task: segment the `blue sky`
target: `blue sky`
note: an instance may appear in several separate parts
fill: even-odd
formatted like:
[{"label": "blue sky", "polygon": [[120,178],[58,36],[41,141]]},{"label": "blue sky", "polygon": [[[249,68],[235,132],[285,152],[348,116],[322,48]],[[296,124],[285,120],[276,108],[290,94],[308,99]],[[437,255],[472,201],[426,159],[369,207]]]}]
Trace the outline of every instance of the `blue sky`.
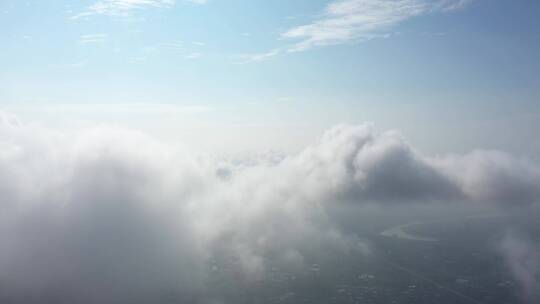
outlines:
[{"label": "blue sky", "polygon": [[332,0],[261,1],[235,0],[136,0],[40,1],[0,1],[0,107],[27,120],[59,128],[75,127],[97,122],[138,128],[165,138],[182,141],[204,148],[235,149],[270,149],[296,150],[332,124],[372,121],[382,129],[397,128],[422,149],[432,152],[459,152],[476,148],[500,149],[531,157],[540,155],[540,140],[536,133],[540,126],[539,78],[540,30],[538,1],[482,0]]}]

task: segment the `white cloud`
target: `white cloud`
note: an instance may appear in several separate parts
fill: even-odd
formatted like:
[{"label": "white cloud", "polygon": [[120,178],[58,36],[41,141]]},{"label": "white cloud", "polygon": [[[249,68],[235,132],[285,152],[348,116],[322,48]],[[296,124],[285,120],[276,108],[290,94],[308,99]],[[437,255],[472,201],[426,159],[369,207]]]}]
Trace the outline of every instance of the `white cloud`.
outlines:
[{"label": "white cloud", "polygon": [[91,34],[81,35],[79,38],[79,43],[83,44],[94,43],[100,43],[105,42],[108,38],[108,34],[104,33],[99,33],[95,34]]},{"label": "white cloud", "polygon": [[320,47],[355,42],[360,42],[378,38],[386,38],[391,36],[391,29],[395,26],[412,18],[431,13],[456,11],[464,8],[474,0],[336,0],[330,2],[326,7],[324,12],[314,21],[310,23],[290,28],[281,34],[281,38],[287,40],[297,40],[294,44],[262,53],[243,55],[241,63],[258,62],[267,60],[285,52],[298,52]]},{"label": "white cloud", "polygon": [[174,51],[179,52],[177,51],[182,51],[185,49],[185,45],[183,41],[173,41],[175,42],[171,42],[165,43],[159,46],[167,50]]},{"label": "white cloud", "polygon": [[8,113],[0,111],[0,128],[10,128],[21,127],[21,125],[22,125],[20,121],[15,115]]},{"label": "white cloud", "polygon": [[186,42],[179,40],[175,40],[177,41],[173,41],[160,44],[155,47],[146,48],[146,53],[156,53],[160,51],[164,51],[170,53],[179,54],[183,54],[184,59],[197,59],[201,58],[204,54],[200,51],[205,45],[204,43],[195,41],[195,42],[186,43]]},{"label": "white cloud", "polygon": [[208,0],[186,0],[186,1],[191,3],[200,5],[205,4],[209,3],[208,2]]},{"label": "white cloud", "polygon": [[289,49],[292,51],[302,51],[315,47],[342,43],[354,40],[357,41],[368,40],[379,36],[392,26],[398,23],[416,16],[426,13],[430,7],[426,2],[417,0],[399,0],[395,1],[377,0],[339,0],[331,3],[327,6],[324,17],[312,23],[292,28],[283,33],[282,37],[302,40]]},{"label": "white cloud", "polygon": [[81,62],[68,63],[58,64],[52,64],[51,67],[62,69],[77,69],[84,68],[88,65],[87,64],[85,61],[81,61]]},{"label": "white cloud", "polygon": [[184,58],[189,59],[198,59],[202,57],[203,55],[202,53],[198,52],[193,52],[189,54]]},{"label": "white cloud", "polygon": [[166,293],[183,302],[200,302],[196,299],[208,294],[209,274],[220,270],[220,282],[231,282],[233,291],[262,278],[276,265],[289,269],[304,269],[305,260],[317,253],[338,257],[342,254],[369,252],[369,246],[339,228],[339,219],[328,212],[341,205],[356,207],[370,204],[390,206],[434,202],[467,201],[516,206],[537,203],[540,196],[540,167],[535,163],[516,159],[503,153],[479,151],[461,156],[431,157],[420,154],[395,132],[376,133],[370,125],[333,127],[316,142],[294,156],[269,154],[260,161],[249,159],[223,160],[194,155],[175,145],[163,143],[138,132],[107,127],[98,127],[83,131],[57,132],[22,123],[12,115],[0,114],[0,209],[0,278],[2,295],[17,303],[54,302],[103,303],[113,298],[120,302],[147,302]]},{"label": "white cloud", "polygon": [[463,9],[465,8],[473,2],[473,0],[443,0],[437,5],[440,5],[436,8],[439,9],[443,11],[453,11]]},{"label": "white cloud", "polygon": [[89,6],[84,12],[74,15],[69,19],[77,19],[94,15],[127,16],[131,11],[140,9],[159,8],[169,8],[175,5],[175,0],[100,0]]},{"label": "white cloud", "polygon": [[430,13],[455,11],[465,7],[473,0],[336,0],[329,3],[323,13],[313,22],[291,28],[281,34],[281,38],[289,40],[298,40],[294,44],[284,48],[265,53],[251,55],[246,61],[253,62],[264,60],[277,55],[285,51],[292,52],[305,51],[317,47],[370,40],[376,38],[385,38],[390,36],[390,30],[398,24],[413,18]]},{"label": "white cloud", "polygon": [[238,60],[234,63],[238,64],[242,64],[256,62],[260,62],[268,60],[282,53],[282,49],[275,49],[265,53],[247,54],[245,54],[238,56]]}]

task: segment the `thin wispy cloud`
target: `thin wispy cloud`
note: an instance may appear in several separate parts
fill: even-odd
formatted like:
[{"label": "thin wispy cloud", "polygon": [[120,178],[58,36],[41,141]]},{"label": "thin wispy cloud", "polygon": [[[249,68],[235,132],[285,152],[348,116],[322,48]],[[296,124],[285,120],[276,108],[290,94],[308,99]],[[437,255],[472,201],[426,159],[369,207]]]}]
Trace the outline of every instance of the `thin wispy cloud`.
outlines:
[{"label": "thin wispy cloud", "polygon": [[299,41],[287,50],[291,52],[304,51],[316,47],[353,42],[363,41],[386,36],[393,26],[418,16],[432,13],[453,11],[464,8],[472,0],[446,0],[440,1],[418,0],[339,0],[331,3],[327,6],[321,18],[311,23],[294,27],[282,33],[281,37],[288,39],[298,39]]},{"label": "thin wispy cloud", "polygon": [[288,49],[290,51],[303,51],[316,47],[343,43],[353,41],[359,41],[372,39],[384,34],[393,26],[401,22],[426,13],[430,11],[430,4],[422,0],[400,0],[396,1],[378,0],[339,0],[331,3],[327,6],[323,15],[321,18],[311,23],[294,27],[281,34],[282,38],[298,39],[299,41]]},{"label": "thin wispy cloud", "polygon": [[311,23],[294,27],[281,34],[281,38],[300,40],[288,49],[292,52],[308,50],[316,47],[368,40],[386,36],[391,28],[402,22],[406,21],[415,17],[431,13],[452,11],[464,8],[472,0],[445,0],[441,1],[417,0],[339,0],[329,4],[320,18]]},{"label": "thin wispy cloud", "polygon": [[78,42],[82,44],[95,43],[100,43],[105,42],[108,38],[108,34],[102,33],[99,33],[95,34],[91,34],[81,35],[79,38]]},{"label": "thin wispy cloud", "polygon": [[186,42],[179,40],[163,43],[155,47],[151,48],[154,53],[160,52],[164,52],[171,55],[176,55],[180,54],[186,59],[191,59],[189,60],[198,59],[204,56],[202,52],[201,53],[201,48],[203,48],[205,44],[202,42]]},{"label": "thin wispy cloud", "polygon": [[453,11],[463,9],[471,3],[474,1],[472,0],[445,0],[440,2],[439,7],[444,11]]},{"label": "thin wispy cloud", "polygon": [[192,59],[190,60],[197,59],[198,59],[202,57],[202,53],[198,52],[194,52],[192,53],[191,53],[185,56],[186,59]]},{"label": "thin wispy cloud", "polygon": [[81,62],[67,63],[59,64],[55,64],[51,65],[51,67],[61,69],[76,69],[85,68],[87,65],[87,63],[83,61]]},{"label": "thin wispy cloud", "polygon": [[161,46],[161,48],[162,48],[169,51],[173,51],[175,52],[182,51],[185,49],[185,45],[184,42],[180,41],[174,41],[172,42],[163,43]]},{"label": "thin wispy cloud", "polygon": [[240,55],[234,63],[237,64],[241,64],[265,61],[278,55],[284,51],[281,49],[275,49],[264,53],[244,54]]},{"label": "thin wispy cloud", "polygon": [[133,10],[137,10],[155,8],[169,8],[175,5],[176,0],[100,0],[89,6],[86,10],[71,17],[72,20],[95,15],[124,16],[129,15]]},{"label": "thin wispy cloud", "polygon": [[209,3],[208,2],[208,0],[187,0],[185,1],[191,3],[195,4],[199,4],[200,5]]},{"label": "thin wispy cloud", "polygon": [[378,38],[386,38],[390,36],[394,27],[401,23],[419,16],[435,13],[451,12],[465,8],[473,0],[336,0],[329,3],[321,14],[309,23],[292,27],[281,33],[280,38],[289,41],[296,41],[280,49],[258,54],[244,55],[249,59],[245,62],[254,62],[263,61],[284,52],[297,52],[306,51],[314,48],[356,42],[360,42]]}]

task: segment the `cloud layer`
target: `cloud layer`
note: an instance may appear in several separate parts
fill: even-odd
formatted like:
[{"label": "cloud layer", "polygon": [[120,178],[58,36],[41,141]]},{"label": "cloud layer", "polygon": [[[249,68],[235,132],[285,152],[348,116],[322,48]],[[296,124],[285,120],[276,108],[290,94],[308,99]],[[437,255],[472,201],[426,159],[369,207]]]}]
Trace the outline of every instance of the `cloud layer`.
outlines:
[{"label": "cloud layer", "polygon": [[416,151],[396,132],[376,133],[370,125],[338,126],[329,130],[315,143],[296,155],[231,161],[192,155],[184,149],[157,141],[139,132],[103,127],[68,133],[62,133],[20,123],[16,117],[0,113],[0,190],[2,194],[0,220],[0,290],[6,301],[30,303],[47,301],[57,303],[148,302],[155,299],[203,300],[211,273],[219,268],[228,269],[230,277],[239,282],[255,282],[267,273],[270,260],[288,269],[303,267],[306,256],[323,252],[330,255],[346,252],[369,253],[369,246],[350,233],[339,229],[339,220],[327,212],[338,205],[386,205],[465,201],[472,203],[494,203],[509,206],[537,203],[539,197],[540,169],[537,165],[499,152],[478,151],[463,156],[427,157]]}]

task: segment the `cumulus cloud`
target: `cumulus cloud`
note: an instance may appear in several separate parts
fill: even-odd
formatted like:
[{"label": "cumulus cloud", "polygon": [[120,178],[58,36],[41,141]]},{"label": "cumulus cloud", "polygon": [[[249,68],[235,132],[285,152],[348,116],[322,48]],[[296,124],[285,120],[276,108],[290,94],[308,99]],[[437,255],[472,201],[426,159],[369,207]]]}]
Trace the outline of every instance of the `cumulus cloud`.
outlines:
[{"label": "cumulus cloud", "polygon": [[537,163],[524,159],[518,159],[499,151],[476,151],[462,156],[449,156],[442,159],[438,159],[434,160],[434,165],[439,168],[459,186],[464,196],[473,201],[482,201],[499,203],[507,206],[524,205],[535,203],[539,201],[540,195],[540,168]]},{"label": "cumulus cloud", "polygon": [[538,200],[540,172],[537,166],[501,153],[479,151],[465,156],[427,157],[416,151],[396,132],[376,133],[370,125],[333,127],[315,143],[296,155],[285,156],[272,153],[259,161],[224,160],[198,156],[174,145],[162,143],[138,132],[104,127],[62,133],[20,123],[16,117],[0,114],[0,190],[2,194],[0,219],[0,292],[8,302],[53,302],[58,303],[145,302],[172,299],[192,302],[205,296],[213,274],[223,270],[225,279],[248,283],[260,280],[268,273],[270,263],[294,270],[303,267],[308,256],[319,253],[340,255],[346,253],[369,254],[369,246],[354,235],[340,229],[338,219],[330,215],[329,210],[340,204],[350,206],[370,204],[387,205],[465,200],[473,202],[496,202],[509,205],[534,203]]}]

